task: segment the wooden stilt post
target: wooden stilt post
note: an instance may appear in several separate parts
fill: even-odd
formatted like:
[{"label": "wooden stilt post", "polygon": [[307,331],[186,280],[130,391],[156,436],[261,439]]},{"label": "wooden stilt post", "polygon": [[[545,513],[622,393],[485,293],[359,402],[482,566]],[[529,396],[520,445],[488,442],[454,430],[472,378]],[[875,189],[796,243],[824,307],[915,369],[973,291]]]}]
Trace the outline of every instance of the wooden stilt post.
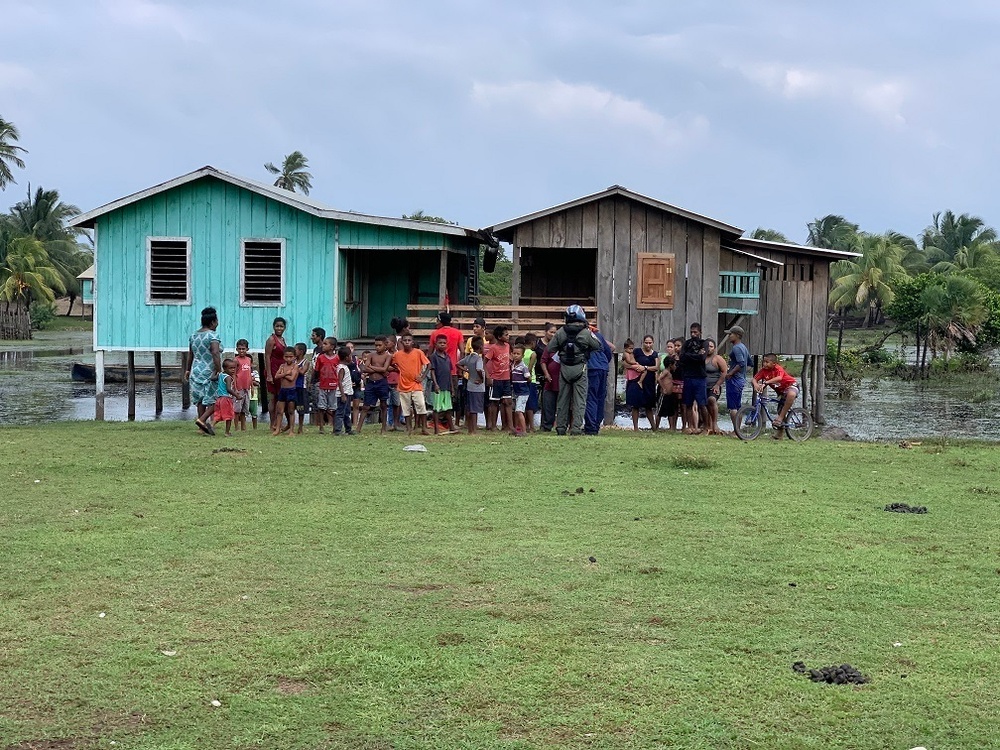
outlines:
[{"label": "wooden stilt post", "polygon": [[155,414],[160,415],[163,410],[162,379],[162,353],[157,350],[154,354],[154,378],[155,400]]},{"label": "wooden stilt post", "polygon": [[190,365],[188,358],[188,352],[183,352],[181,359],[181,371],[182,385],[181,389],[182,399],[182,409],[185,410],[189,409],[191,405],[190,394],[190,385],[185,376]]},{"label": "wooden stilt post", "polygon": [[127,351],[127,394],[128,398],[127,417],[129,421],[134,421],[136,414],[136,394],[135,371],[135,355],[133,351]]},{"label": "wooden stilt post", "polygon": [[803,408],[809,409],[809,376],[810,360],[809,355],[804,355],[803,359],[802,370],[800,378],[800,392],[801,404]]},{"label": "wooden stilt post", "polygon": [[817,362],[816,412],[814,417],[817,424],[821,425],[825,424],[824,404],[825,398],[825,388],[826,384],[825,363],[826,357],[823,355],[817,355]]},{"label": "wooden stilt post", "polygon": [[612,360],[609,364],[608,376],[610,380],[607,390],[607,396],[604,407],[604,416],[603,421],[604,425],[611,425],[614,423],[615,409],[617,402],[618,364],[618,354],[616,353],[612,356]]},{"label": "wooden stilt post", "polygon": [[95,378],[96,382],[95,405],[95,419],[102,422],[105,418],[105,352],[102,350],[95,350]]},{"label": "wooden stilt post", "polygon": [[263,353],[258,353],[258,371],[260,375],[259,398],[259,413],[262,417],[268,413],[268,399],[270,395],[267,390],[267,374],[266,365]]},{"label": "wooden stilt post", "polygon": [[444,310],[445,300],[447,295],[448,267],[448,252],[447,248],[442,248],[440,252],[439,273],[439,280],[438,303],[440,310]]}]

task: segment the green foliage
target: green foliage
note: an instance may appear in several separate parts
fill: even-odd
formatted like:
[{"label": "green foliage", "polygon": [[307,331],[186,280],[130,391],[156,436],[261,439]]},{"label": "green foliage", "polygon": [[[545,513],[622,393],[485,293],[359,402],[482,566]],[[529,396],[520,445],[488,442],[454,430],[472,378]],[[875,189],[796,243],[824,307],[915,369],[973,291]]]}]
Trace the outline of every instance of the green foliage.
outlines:
[{"label": "green foliage", "polygon": [[5,189],[7,185],[16,182],[13,178],[12,165],[23,170],[25,164],[18,154],[27,153],[25,149],[15,144],[19,141],[20,135],[18,129],[10,122],[0,117],[0,190]]},{"label": "green foliage", "polygon": [[412,220],[419,221],[452,225],[457,225],[457,222],[454,222],[442,217],[427,215],[421,210],[419,210],[409,215],[404,214],[401,218]]},{"label": "green foliage", "polygon": [[759,227],[758,227],[749,235],[751,239],[754,239],[767,241],[785,243],[789,243],[789,240],[786,235],[777,230]]},{"label": "green foliage", "polygon": [[269,162],[264,165],[265,169],[273,175],[277,175],[273,184],[277,187],[294,192],[300,190],[304,195],[308,195],[312,186],[311,181],[312,176],[308,170],[308,159],[297,149],[285,157],[280,168]]},{"label": "green foliage", "polygon": [[481,300],[485,297],[490,298],[500,304],[509,304],[511,299],[513,271],[513,261],[502,255],[498,258],[494,272],[486,273],[482,268],[483,248],[481,248],[480,259],[479,287]]},{"label": "green foliage", "polygon": [[815,247],[851,251],[860,226],[848,221],[842,216],[830,214],[807,224],[808,233],[807,244]]},{"label": "green foliage", "polygon": [[50,302],[40,300],[36,300],[31,303],[29,307],[29,315],[32,327],[37,330],[44,330],[50,327],[56,317],[56,309],[54,304]]}]

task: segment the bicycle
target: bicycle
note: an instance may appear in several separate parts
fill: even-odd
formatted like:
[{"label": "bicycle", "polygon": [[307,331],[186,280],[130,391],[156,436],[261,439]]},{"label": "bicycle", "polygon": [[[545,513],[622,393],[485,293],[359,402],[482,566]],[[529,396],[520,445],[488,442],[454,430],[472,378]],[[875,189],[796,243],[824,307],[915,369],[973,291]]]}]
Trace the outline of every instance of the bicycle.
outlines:
[{"label": "bicycle", "polygon": [[[756,439],[762,432],[766,423],[773,424],[775,420],[768,409],[767,404],[775,404],[780,411],[781,400],[773,397],[765,397],[763,393],[758,396],[755,404],[745,406],[738,410],[736,422],[736,434],[740,439],[750,441]],[[786,416],[783,428],[787,436],[794,441],[800,442],[809,438],[813,430],[813,421],[808,411],[804,408],[796,407],[789,410]]]}]

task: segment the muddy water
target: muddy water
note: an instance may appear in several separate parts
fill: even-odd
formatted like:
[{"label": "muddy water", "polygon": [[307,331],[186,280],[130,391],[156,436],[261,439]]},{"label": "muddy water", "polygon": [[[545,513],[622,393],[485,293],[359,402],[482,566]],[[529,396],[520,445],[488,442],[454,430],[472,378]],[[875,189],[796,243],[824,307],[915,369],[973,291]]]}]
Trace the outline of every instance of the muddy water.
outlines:
[{"label": "muddy water", "polygon": [[[851,399],[839,399],[834,391],[827,394],[826,411],[829,425],[843,428],[853,438],[863,440],[893,440],[934,436],[1000,440],[1000,432],[995,419],[996,401],[973,403],[983,395],[952,386],[892,380],[864,380]],[[95,412],[95,388],[93,384],[72,382],[70,375],[73,362],[94,363],[90,332],[54,333],[41,332],[33,342],[13,344],[0,341],[0,425],[93,419]],[[164,412],[158,416],[154,413],[154,392],[152,383],[137,383],[137,420],[193,420],[194,410],[181,410],[181,387],[179,382],[167,380],[163,385]],[[125,420],[127,415],[126,385],[108,383],[104,414],[108,420]],[[620,427],[631,427],[631,417],[623,410],[615,420]],[[124,364],[124,354],[108,353],[108,364]],[[152,356],[138,355],[137,366],[152,366]],[[178,364],[178,358],[172,354],[164,356],[164,366]],[[640,428],[649,429],[645,418],[640,418]],[[726,428],[729,420],[722,418],[721,423]],[[748,388],[744,395],[745,403],[749,396]]]}]

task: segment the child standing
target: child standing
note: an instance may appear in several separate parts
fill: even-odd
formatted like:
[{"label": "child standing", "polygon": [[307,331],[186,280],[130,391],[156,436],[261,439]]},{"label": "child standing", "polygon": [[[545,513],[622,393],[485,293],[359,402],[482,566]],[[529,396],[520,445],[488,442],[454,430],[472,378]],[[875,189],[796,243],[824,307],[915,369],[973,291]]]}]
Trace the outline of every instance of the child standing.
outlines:
[{"label": "child standing", "polygon": [[513,401],[513,416],[511,432],[514,436],[524,436],[526,432],[526,409],[529,396],[530,371],[525,361],[525,346],[523,343],[514,345],[512,352],[511,380]]},{"label": "child standing", "polygon": [[386,336],[376,336],[374,340],[375,352],[368,352],[363,357],[361,367],[366,380],[364,392],[364,403],[355,424],[355,431],[360,434],[364,423],[372,406],[379,407],[379,417],[382,435],[387,431],[387,418],[391,409],[390,391],[387,377],[392,363],[392,355],[386,350],[387,340]]},{"label": "child standing", "polygon": [[459,367],[464,371],[467,382],[466,391],[466,424],[468,433],[474,435],[477,431],[479,415],[483,413],[486,388],[484,366],[482,354],[484,342],[482,336],[476,335],[470,338],[471,353],[466,355],[459,363]]},{"label": "child standing", "polygon": [[406,430],[409,435],[417,424],[421,427],[421,435],[428,435],[426,423],[426,408],[422,383],[429,361],[423,352],[414,346],[412,334],[406,333],[401,338],[402,348],[393,355],[392,362],[399,375],[398,389],[401,412],[406,414]]},{"label": "child standing", "polygon": [[348,435],[353,435],[352,416],[351,412],[354,389],[350,366],[351,352],[347,346],[340,346],[337,356],[340,362],[337,366],[338,394],[338,404],[333,428],[334,434],[340,435],[342,431]]},{"label": "child standing", "polygon": [[538,339],[537,335],[529,332],[524,337],[525,350],[522,360],[529,370],[530,377],[528,398],[525,410],[526,431],[530,433],[534,432],[534,418],[540,407],[539,385],[537,373],[538,357],[536,350]]},{"label": "child standing", "polygon": [[[388,387],[390,392],[389,408],[387,418],[388,431],[403,431],[401,405],[398,388],[399,380],[399,371],[392,366],[386,374]],[[390,363],[397,350],[397,337],[393,333],[386,337],[387,352],[390,356]]]},{"label": "child standing", "polygon": [[317,384],[317,408],[319,412],[319,434],[325,434],[324,424],[331,425],[331,430],[335,429],[335,415],[339,408],[338,397],[339,380],[338,375],[339,358],[333,354],[334,340],[331,336],[322,341],[321,353],[316,360]]},{"label": "child standing", "polygon": [[259,410],[259,398],[260,378],[258,370],[252,370],[252,384],[249,393],[249,412],[251,416],[253,429],[256,430],[257,426]]},{"label": "child standing", "polygon": [[449,336],[443,335],[435,335],[435,346],[430,358],[430,368],[434,398],[434,407],[435,419],[443,419],[445,428],[449,434],[455,431],[452,413],[452,362],[448,352],[449,342]]},{"label": "child standing", "polygon": [[282,425],[286,417],[288,422],[287,435],[292,436],[294,431],[296,400],[296,389],[295,384],[299,374],[299,369],[296,363],[296,354],[294,348],[286,348],[283,353],[283,361],[274,374],[273,380],[277,387],[275,406],[275,418],[272,428],[272,434],[276,436],[282,432]]},{"label": "child standing", "polygon": [[[253,385],[253,358],[248,354],[249,344],[246,339],[240,339],[236,344],[236,355],[234,359],[236,370],[234,377],[236,396],[234,403],[235,420],[240,431],[246,431],[246,416],[250,411],[250,396]],[[254,413],[253,420],[256,425],[256,418]]]},{"label": "child standing", "polygon": [[296,410],[298,414],[298,433],[302,434],[306,414],[308,414],[309,398],[306,386],[306,380],[311,368],[311,363],[307,354],[309,349],[306,344],[301,342],[295,344],[294,350],[298,374],[295,385],[296,391]]},{"label": "child standing", "polygon": [[223,371],[219,374],[217,383],[216,404],[216,423],[225,421],[225,437],[232,437],[231,427],[234,420],[234,400],[236,388],[234,378],[236,371],[236,364],[234,360],[226,358],[223,362]]},{"label": "child standing", "polygon": [[489,392],[489,403],[487,409],[487,432],[495,428],[498,411],[501,417],[501,429],[506,430],[511,429],[512,421],[511,407],[512,397],[510,374],[510,357],[509,334],[506,326],[498,326],[493,330],[494,343],[488,347],[484,358],[486,367],[487,385]]}]

